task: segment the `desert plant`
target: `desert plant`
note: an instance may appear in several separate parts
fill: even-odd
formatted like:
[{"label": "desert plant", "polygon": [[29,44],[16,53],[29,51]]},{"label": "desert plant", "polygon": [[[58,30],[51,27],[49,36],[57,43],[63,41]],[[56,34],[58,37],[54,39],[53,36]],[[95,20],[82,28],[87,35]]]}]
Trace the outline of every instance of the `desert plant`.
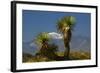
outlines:
[{"label": "desert plant", "polygon": [[65,47],[66,48],[65,51],[64,56],[68,58],[69,60],[70,48],[70,44],[72,33],[73,28],[76,22],[76,21],[75,17],[71,16],[66,16],[62,18],[57,21],[57,30],[62,33]]},{"label": "desert plant", "polygon": [[58,57],[56,53],[58,49],[58,46],[57,45],[53,43],[49,43],[50,38],[48,33],[44,32],[39,34],[38,34],[35,40],[36,42],[40,47],[39,53],[38,51],[36,54],[38,56],[44,57],[42,56],[44,56],[48,58],[49,59],[56,60],[57,56]]},{"label": "desert plant", "polygon": [[41,55],[45,55],[48,48],[48,41],[50,40],[49,36],[47,32],[44,32],[40,33],[36,36],[35,43],[39,45],[40,47],[40,51],[37,53],[41,53]]}]

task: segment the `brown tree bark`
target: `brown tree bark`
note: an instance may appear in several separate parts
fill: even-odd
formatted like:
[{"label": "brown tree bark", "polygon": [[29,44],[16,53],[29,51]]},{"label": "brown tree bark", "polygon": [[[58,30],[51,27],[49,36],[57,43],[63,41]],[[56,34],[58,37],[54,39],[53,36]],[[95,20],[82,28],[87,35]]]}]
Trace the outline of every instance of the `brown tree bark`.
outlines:
[{"label": "brown tree bark", "polygon": [[70,53],[70,47],[71,35],[71,30],[70,29],[66,31],[66,33],[65,31],[63,35],[64,39],[64,43],[66,50],[65,48],[64,57],[66,57],[68,59],[69,59]]}]

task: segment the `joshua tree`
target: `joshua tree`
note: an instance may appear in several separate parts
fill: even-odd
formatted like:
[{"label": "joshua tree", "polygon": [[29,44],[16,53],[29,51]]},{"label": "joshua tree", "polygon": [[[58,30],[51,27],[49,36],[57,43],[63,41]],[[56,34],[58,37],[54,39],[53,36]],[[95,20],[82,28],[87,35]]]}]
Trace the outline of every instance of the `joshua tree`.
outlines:
[{"label": "joshua tree", "polygon": [[46,51],[47,51],[49,45],[48,42],[50,39],[48,33],[44,32],[43,32],[39,34],[38,34],[35,40],[36,44],[38,44],[40,48],[40,52],[38,52],[42,55],[46,55]]},{"label": "joshua tree", "polygon": [[36,44],[38,44],[40,46],[40,50],[36,55],[42,56],[46,57],[51,60],[61,60],[64,59],[56,54],[56,53],[58,50],[58,46],[57,45],[53,43],[49,43],[50,38],[48,33],[44,32],[39,34],[38,34],[35,40]]},{"label": "joshua tree", "polygon": [[70,43],[72,34],[72,30],[76,22],[75,18],[72,16],[66,16],[64,17],[59,20],[58,19],[57,26],[57,30],[62,33],[65,47],[66,48],[65,51],[64,56],[68,58],[66,59],[69,59],[70,49]]}]

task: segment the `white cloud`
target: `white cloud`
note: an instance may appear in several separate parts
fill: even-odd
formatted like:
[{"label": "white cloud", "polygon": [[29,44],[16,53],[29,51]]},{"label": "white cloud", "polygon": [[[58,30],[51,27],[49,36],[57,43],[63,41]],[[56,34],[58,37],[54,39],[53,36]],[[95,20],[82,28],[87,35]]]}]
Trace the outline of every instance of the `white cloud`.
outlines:
[{"label": "white cloud", "polygon": [[38,46],[33,42],[29,44],[31,48],[33,46],[36,47]]},{"label": "white cloud", "polygon": [[62,39],[62,35],[58,33],[54,32],[50,32],[49,34],[51,38],[56,39]]}]

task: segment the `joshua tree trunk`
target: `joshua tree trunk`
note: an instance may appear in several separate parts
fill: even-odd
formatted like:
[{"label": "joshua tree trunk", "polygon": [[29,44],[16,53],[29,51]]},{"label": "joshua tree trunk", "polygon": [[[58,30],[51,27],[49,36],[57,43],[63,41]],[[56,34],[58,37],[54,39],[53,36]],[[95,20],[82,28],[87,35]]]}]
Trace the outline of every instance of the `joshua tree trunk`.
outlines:
[{"label": "joshua tree trunk", "polygon": [[69,59],[70,53],[70,45],[68,44],[64,47],[66,47],[64,54],[64,57],[68,59]]},{"label": "joshua tree trunk", "polygon": [[64,56],[68,59],[69,59],[70,51],[70,46],[71,34],[71,30],[70,29],[63,34],[64,39],[64,43],[66,50],[65,48]]},{"label": "joshua tree trunk", "polygon": [[48,43],[47,42],[43,42],[42,45],[41,49],[40,50],[40,54],[43,56],[45,56],[48,48]]}]

